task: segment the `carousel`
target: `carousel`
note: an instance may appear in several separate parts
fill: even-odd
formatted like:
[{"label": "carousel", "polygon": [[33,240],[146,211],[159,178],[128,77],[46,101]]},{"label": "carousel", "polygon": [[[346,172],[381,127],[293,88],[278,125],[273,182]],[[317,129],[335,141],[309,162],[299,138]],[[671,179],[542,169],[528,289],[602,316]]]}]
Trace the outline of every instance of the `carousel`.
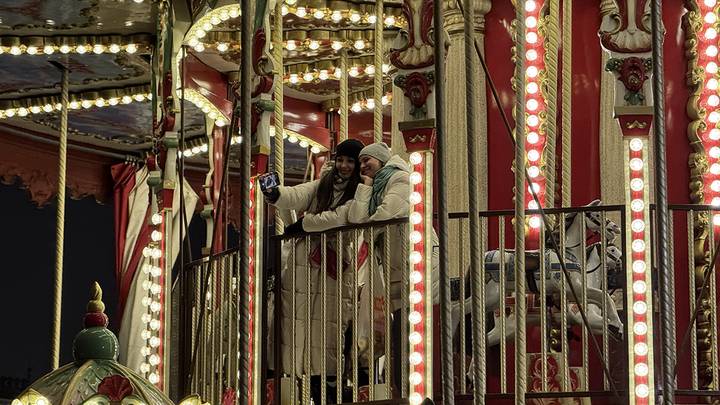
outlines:
[{"label": "carousel", "polygon": [[345,0],[0,0],[0,220],[0,244],[7,267],[0,286],[4,323],[0,402],[15,405],[127,405],[526,404],[720,404],[717,254],[720,250],[720,0]]}]

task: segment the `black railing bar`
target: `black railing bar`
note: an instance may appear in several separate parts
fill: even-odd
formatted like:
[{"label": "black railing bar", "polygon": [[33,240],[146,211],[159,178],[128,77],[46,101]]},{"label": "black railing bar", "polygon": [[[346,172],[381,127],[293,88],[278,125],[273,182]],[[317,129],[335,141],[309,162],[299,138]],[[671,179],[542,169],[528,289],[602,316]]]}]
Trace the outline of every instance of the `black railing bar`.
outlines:
[{"label": "black railing bar", "polygon": [[270,236],[270,240],[278,240],[276,239],[284,240],[293,239],[308,236],[318,236],[322,234],[334,234],[347,231],[368,229],[378,227],[376,228],[393,225],[408,223],[409,219],[406,217],[399,218],[382,221],[371,222],[360,224],[353,224],[326,230],[322,232],[304,232],[291,235],[276,235]]},{"label": "black railing bar", "polygon": [[[616,394],[612,391],[584,391],[562,392],[554,392],[529,392],[525,394],[525,399],[541,399],[564,398],[595,398],[612,397]],[[487,393],[485,396],[486,399],[499,400],[511,400],[515,398],[515,394],[511,392],[507,393]],[[473,394],[469,394],[465,395],[458,395],[456,399],[468,400],[473,398]],[[626,391],[618,391],[618,395],[621,397],[626,397]]]},{"label": "black railing bar", "polygon": [[720,397],[720,391],[716,390],[709,390],[705,391],[701,390],[689,390],[675,389],[675,396],[691,396]]},{"label": "black railing bar", "polygon": [[[597,206],[566,207],[562,208],[546,208],[542,210],[547,214],[574,213],[585,212],[602,212],[619,211],[624,208],[624,205],[601,205]],[[495,210],[481,211],[477,214],[481,217],[489,217],[514,215],[514,210],[509,209],[505,210]],[[468,218],[469,216],[468,212],[454,212],[449,214],[450,218],[455,219],[464,218]],[[538,209],[525,210],[526,215],[540,215],[542,211]]]}]

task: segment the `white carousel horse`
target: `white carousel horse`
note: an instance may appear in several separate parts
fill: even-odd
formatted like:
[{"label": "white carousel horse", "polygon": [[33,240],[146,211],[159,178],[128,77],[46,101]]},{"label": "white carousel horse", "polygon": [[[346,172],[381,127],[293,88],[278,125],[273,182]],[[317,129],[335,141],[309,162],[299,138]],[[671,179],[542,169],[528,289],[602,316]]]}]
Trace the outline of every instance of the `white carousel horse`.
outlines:
[{"label": "white carousel horse", "polygon": [[[622,333],[623,327],[612,298],[601,289],[603,275],[600,243],[592,244],[583,253],[582,244],[588,230],[597,233],[602,229],[606,237],[605,262],[608,273],[620,269],[622,265],[620,249],[613,245],[613,241],[620,232],[620,228],[613,222],[608,220],[602,227],[602,215],[598,212],[585,212],[585,228],[582,228],[581,216],[576,213],[567,214],[565,218],[565,262],[573,288],[580,298],[582,294],[583,270],[588,276],[586,282],[586,294],[588,306],[584,309],[593,334],[601,334],[604,325],[602,312],[603,304],[607,310],[606,315],[611,333],[617,336]],[[485,304],[486,312],[495,312],[495,326],[487,335],[489,347],[499,343],[501,336],[499,321],[500,291],[500,250],[486,252],[485,260],[486,278],[486,293]],[[557,253],[545,248],[546,294],[559,299],[564,278]],[[505,285],[506,294],[513,292],[515,285],[514,250],[507,249],[504,253]],[[535,269],[525,276],[530,289],[537,293],[540,279],[539,269]],[[568,305],[568,322],[572,324],[582,324],[582,319],[576,305]],[[505,319],[505,336],[507,340],[514,336],[514,312]],[[539,315],[530,313],[527,319],[529,323],[539,323]],[[537,258],[539,263],[539,251],[525,251],[528,256]],[[471,298],[466,298],[466,315],[471,312]],[[572,301],[570,286],[566,284],[566,300]],[[585,255],[585,269],[581,269],[580,256]],[[588,207],[600,205],[600,200],[589,203]],[[555,312],[554,317],[559,321],[559,314]],[[456,324],[460,320],[454,317]]]}]

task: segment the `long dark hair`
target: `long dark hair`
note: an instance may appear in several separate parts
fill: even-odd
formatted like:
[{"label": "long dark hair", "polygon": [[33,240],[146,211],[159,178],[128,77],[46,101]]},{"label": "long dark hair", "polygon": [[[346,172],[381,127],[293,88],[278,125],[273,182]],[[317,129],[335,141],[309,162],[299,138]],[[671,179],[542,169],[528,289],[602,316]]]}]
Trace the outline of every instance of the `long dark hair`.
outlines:
[{"label": "long dark hair", "polygon": [[335,177],[340,175],[335,165],[321,177],[316,194],[317,203],[316,208],[316,213],[330,210],[334,210],[337,206],[341,206],[354,197],[358,185],[360,181],[360,164],[355,158],[355,167],[349,179],[342,196],[336,207],[331,207],[333,202]]}]

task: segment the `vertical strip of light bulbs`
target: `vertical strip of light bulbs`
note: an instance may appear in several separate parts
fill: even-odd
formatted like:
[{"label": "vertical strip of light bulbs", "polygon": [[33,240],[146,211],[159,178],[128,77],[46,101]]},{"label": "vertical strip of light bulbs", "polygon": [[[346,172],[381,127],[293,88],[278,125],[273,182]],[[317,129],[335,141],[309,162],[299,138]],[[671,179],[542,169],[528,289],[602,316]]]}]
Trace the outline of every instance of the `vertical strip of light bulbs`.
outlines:
[{"label": "vertical strip of light bulbs", "polygon": [[[716,26],[718,19],[717,0],[700,0],[698,5],[702,18],[702,25],[699,25],[700,29],[697,33],[698,45],[698,63],[704,72],[703,84],[699,102],[701,108],[705,108],[705,129],[700,134],[705,150],[709,165],[709,170],[705,175],[705,203],[720,207],[720,131],[717,127],[720,120],[720,97],[718,93],[718,34]],[[712,219],[716,229],[720,224],[720,215],[715,214]]]},{"label": "vertical strip of light bulbs", "polygon": [[250,185],[249,231],[250,235],[248,253],[249,260],[248,275],[248,323],[247,327],[248,335],[248,403],[252,405],[259,405],[262,397],[260,370],[261,365],[259,356],[263,342],[258,337],[262,336],[260,317],[261,305],[258,305],[256,297],[262,297],[261,267],[260,260],[262,256],[262,244],[255,241],[262,241],[262,194],[256,192],[257,186],[257,176],[251,178]]},{"label": "vertical strip of light bulbs", "polygon": [[432,229],[432,177],[425,174],[432,173],[432,154],[428,151],[411,153],[409,159],[414,171],[410,174],[411,190],[410,198],[411,208],[410,214],[411,230],[409,235],[410,251],[409,301],[410,305],[409,321],[410,325],[409,341],[410,345],[409,356],[409,404],[418,405],[427,397],[432,394],[432,326],[431,321],[432,307],[431,276],[432,240],[428,236]]},{"label": "vertical strip of light bulbs", "polygon": [[[539,197],[540,204],[544,205],[546,188],[545,180],[541,168],[543,164],[543,152],[546,141],[541,129],[541,125],[544,118],[545,102],[541,92],[540,77],[544,67],[544,39],[538,28],[541,10],[545,0],[527,0],[523,3],[525,14],[525,54],[516,56],[524,58],[525,74],[525,94],[526,134],[525,141],[526,157],[529,164],[528,171],[528,189],[525,194],[525,204],[530,209],[539,209],[538,204],[533,198],[529,188],[533,188]],[[538,237],[541,218],[537,215],[531,215],[528,221],[530,228],[530,236]]]},{"label": "vertical strip of light bulbs", "polygon": [[143,282],[142,286],[147,295],[143,298],[142,303],[146,308],[146,312],[142,316],[142,320],[146,328],[141,332],[146,345],[141,348],[141,354],[145,357],[145,361],[140,365],[140,370],[151,383],[162,389],[162,340],[162,320],[163,284],[163,262],[164,240],[162,226],[164,219],[161,213],[153,213],[150,220],[150,238],[147,246],[143,248],[143,254],[145,261],[141,269],[146,278]]},{"label": "vertical strip of light bulbs", "polygon": [[632,313],[628,315],[628,330],[631,331],[630,342],[632,349],[629,354],[629,378],[631,403],[637,405],[654,404],[653,374],[651,368],[653,362],[651,330],[652,330],[652,295],[650,271],[651,261],[649,246],[649,204],[647,155],[648,151],[647,137],[634,137],[624,139],[625,157],[626,200],[630,206],[626,211],[626,223],[631,225],[626,231],[630,242],[627,254],[630,259],[632,271],[627,272],[627,285],[632,287],[627,289],[628,301],[631,305]]}]

